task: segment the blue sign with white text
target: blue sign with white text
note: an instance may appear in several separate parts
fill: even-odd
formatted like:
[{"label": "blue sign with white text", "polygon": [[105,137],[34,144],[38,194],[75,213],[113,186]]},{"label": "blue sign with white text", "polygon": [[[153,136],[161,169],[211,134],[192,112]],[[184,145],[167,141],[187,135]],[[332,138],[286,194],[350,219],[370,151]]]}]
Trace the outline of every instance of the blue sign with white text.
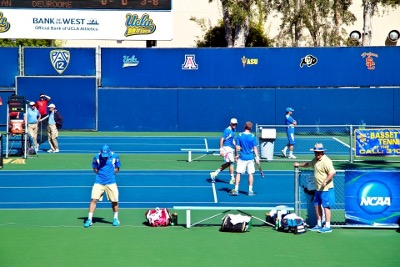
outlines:
[{"label": "blue sign with white text", "polygon": [[346,171],[345,176],[345,215],[347,224],[358,224],[374,226],[394,225],[398,225],[400,218],[400,172],[396,171],[367,170],[363,171]]}]

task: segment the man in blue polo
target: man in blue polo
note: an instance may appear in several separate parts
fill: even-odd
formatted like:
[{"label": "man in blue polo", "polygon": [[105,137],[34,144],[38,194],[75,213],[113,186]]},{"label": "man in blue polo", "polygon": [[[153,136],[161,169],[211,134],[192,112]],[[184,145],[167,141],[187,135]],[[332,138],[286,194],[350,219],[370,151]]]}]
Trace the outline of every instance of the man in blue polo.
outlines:
[{"label": "man in blue polo", "polygon": [[86,228],[91,226],[93,222],[93,215],[96,208],[97,202],[102,199],[105,192],[109,201],[111,201],[112,209],[114,213],[114,217],[112,223],[113,226],[119,226],[120,224],[118,217],[118,203],[119,193],[117,185],[115,175],[119,172],[121,164],[119,157],[116,153],[112,152],[111,151],[108,145],[103,145],[101,149],[100,153],[96,154],[93,159],[92,164],[93,169],[96,174],[95,182],[92,188],[91,200],[89,208],[88,219],[85,221],[84,226]]},{"label": "man in blue polo", "polygon": [[296,158],[293,154],[294,147],[295,141],[295,132],[294,128],[297,124],[296,120],[294,120],[292,116],[291,116],[294,111],[294,109],[290,107],[289,106],[286,110],[285,121],[285,125],[287,125],[287,136],[288,142],[287,144],[281,152],[282,152],[283,157],[286,157],[286,152],[288,148],[289,150],[289,154],[288,158],[291,159],[296,159]]},{"label": "man in blue polo", "polygon": [[236,140],[236,150],[235,152],[237,160],[236,176],[235,183],[235,188],[228,193],[232,196],[238,196],[239,192],[239,186],[241,175],[247,171],[248,175],[248,183],[249,187],[248,194],[250,196],[255,196],[253,189],[255,169],[254,162],[255,160],[258,166],[260,164],[256,138],[254,134],[250,133],[253,125],[251,121],[247,121],[245,125],[245,131],[239,134]]}]

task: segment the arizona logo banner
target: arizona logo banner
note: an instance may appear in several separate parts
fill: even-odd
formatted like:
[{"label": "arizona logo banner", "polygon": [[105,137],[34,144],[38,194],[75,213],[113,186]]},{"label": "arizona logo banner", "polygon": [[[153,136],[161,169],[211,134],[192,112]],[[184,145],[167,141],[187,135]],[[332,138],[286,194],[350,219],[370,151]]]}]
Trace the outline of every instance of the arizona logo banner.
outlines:
[{"label": "arizona logo banner", "polygon": [[345,212],[346,224],[352,224],[376,226],[387,226],[398,225],[400,218],[400,171],[394,171],[371,170],[359,171],[354,171],[350,170],[345,172]]},{"label": "arizona logo banner", "polygon": [[355,129],[355,156],[400,156],[400,129]]}]

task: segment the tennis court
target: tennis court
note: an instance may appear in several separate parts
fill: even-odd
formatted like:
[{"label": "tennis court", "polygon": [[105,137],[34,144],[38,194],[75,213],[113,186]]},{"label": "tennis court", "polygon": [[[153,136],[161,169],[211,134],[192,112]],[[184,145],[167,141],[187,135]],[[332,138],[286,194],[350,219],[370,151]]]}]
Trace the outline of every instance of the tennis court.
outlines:
[{"label": "tennis court", "polygon": [[[183,147],[204,147],[204,136],[198,136],[116,136],[93,133],[94,136],[60,136],[60,154],[39,153],[38,157],[27,159],[25,164],[13,164],[13,157],[0,172],[0,233],[2,240],[0,247],[0,261],[2,266],[83,266],[87,265],[104,266],[156,266],[160,264],[171,266],[182,266],[261,265],[272,264],[276,266],[290,265],[297,266],[318,266],[323,259],[325,266],[376,266],[381,263],[387,266],[398,266],[400,261],[396,254],[399,237],[399,233],[393,230],[367,230],[335,229],[333,233],[324,235],[310,232],[303,235],[284,234],[260,223],[255,225],[247,234],[219,233],[220,218],[216,218],[201,226],[188,229],[183,227],[185,220],[183,212],[178,214],[179,227],[150,228],[145,225],[144,213],[148,208],[163,207],[171,208],[175,205],[222,206],[238,206],[243,207],[272,206],[293,203],[293,171],[292,162],[282,163],[262,163],[266,174],[264,180],[256,173],[255,182],[256,197],[247,196],[247,180],[243,179],[240,186],[241,194],[237,197],[229,196],[229,174],[225,171],[220,174],[215,184],[209,182],[209,173],[221,164],[221,158],[210,155],[191,163],[186,162],[186,154],[179,151]],[[81,227],[86,217],[94,174],[91,169],[91,159],[104,142],[121,155],[122,167],[117,179],[120,190],[120,213],[121,227],[111,227],[112,213],[108,202],[100,202],[95,213],[94,225],[88,229]],[[210,215],[210,211],[200,211],[193,214],[194,220]],[[218,133],[213,137],[206,136],[211,143],[219,139]],[[256,216],[265,216],[265,212],[256,212]]]}]

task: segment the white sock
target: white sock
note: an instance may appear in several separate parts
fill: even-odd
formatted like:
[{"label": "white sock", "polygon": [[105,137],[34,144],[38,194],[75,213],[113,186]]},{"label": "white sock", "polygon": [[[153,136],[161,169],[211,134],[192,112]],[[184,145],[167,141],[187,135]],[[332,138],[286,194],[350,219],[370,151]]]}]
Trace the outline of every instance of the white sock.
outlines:
[{"label": "white sock", "polygon": [[118,219],[118,212],[114,212],[114,218],[117,219]]},{"label": "white sock", "polygon": [[325,226],[326,228],[330,228],[330,222],[325,222]]},{"label": "white sock", "polygon": [[231,179],[234,179],[234,175],[232,173],[231,175]]},{"label": "white sock", "polygon": [[249,186],[249,192],[252,192],[253,190],[253,186]]},{"label": "white sock", "polygon": [[89,211],[88,215],[88,219],[91,220],[92,220],[93,216],[93,213],[90,213]]},{"label": "white sock", "polygon": [[215,172],[218,174],[221,170],[219,169],[218,168]]},{"label": "white sock", "polygon": [[238,185],[236,186],[235,184],[235,191],[238,191],[239,186]]},{"label": "white sock", "polygon": [[287,151],[287,147],[286,145],[282,151],[286,152]]},{"label": "white sock", "polygon": [[322,224],[321,220],[319,220],[318,219],[317,224],[320,228],[322,225]]}]

